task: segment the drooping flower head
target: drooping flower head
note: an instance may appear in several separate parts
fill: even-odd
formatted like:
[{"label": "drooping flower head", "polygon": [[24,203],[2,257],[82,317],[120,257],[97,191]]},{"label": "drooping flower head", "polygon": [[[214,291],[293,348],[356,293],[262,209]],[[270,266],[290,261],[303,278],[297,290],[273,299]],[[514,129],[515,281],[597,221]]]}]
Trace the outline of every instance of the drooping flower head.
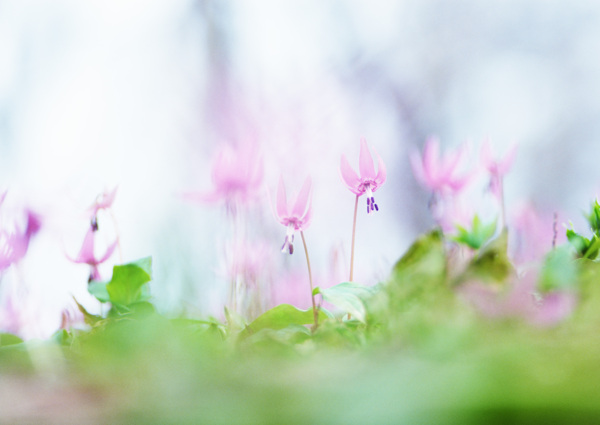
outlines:
[{"label": "drooping flower head", "polygon": [[449,193],[455,193],[461,191],[471,179],[471,174],[459,174],[458,168],[465,152],[465,147],[461,146],[458,150],[449,152],[442,156],[440,154],[439,140],[435,137],[430,137],[426,142],[422,158],[418,151],[414,151],[410,156],[410,160],[413,172],[417,180],[424,186],[438,196],[443,196]]},{"label": "drooping flower head", "polygon": [[382,186],[386,179],[386,168],[380,156],[375,152],[378,162],[378,171],[375,172],[374,162],[364,137],[361,141],[361,146],[359,158],[359,166],[360,176],[356,173],[350,165],[345,155],[342,155],[340,169],[342,179],[350,190],[359,197],[366,193],[367,203],[367,213],[380,210],[374,199],[373,194],[378,188]]},{"label": "drooping flower head", "polygon": [[502,197],[501,180],[510,170],[516,156],[517,149],[517,145],[514,143],[510,146],[504,157],[505,158],[497,159],[494,155],[488,139],[483,144],[481,150],[481,160],[483,165],[490,175],[490,191],[499,199]]},{"label": "drooping flower head", "polygon": [[276,214],[279,222],[287,227],[286,237],[282,246],[282,253],[287,251],[293,255],[293,246],[294,234],[297,230],[302,231],[308,227],[312,218],[311,194],[311,187],[312,185],[310,177],[307,177],[291,209],[288,206],[285,187],[282,176],[280,177],[277,195]]},{"label": "drooping flower head", "polygon": [[263,161],[259,154],[258,148],[255,143],[252,143],[234,148],[227,145],[220,150],[213,161],[212,170],[212,179],[214,186],[214,191],[207,193],[184,193],[185,198],[205,203],[211,203],[224,201],[229,211],[234,211],[237,203],[247,203],[256,196],[262,183],[264,170]]},{"label": "drooping flower head", "polygon": [[[41,219],[39,215],[28,209],[19,209],[16,213],[9,208],[6,215],[3,211],[0,227],[0,271],[6,269],[13,264],[18,262],[26,255],[31,239],[41,229]],[[0,207],[3,203],[6,196],[6,191],[0,197]]]},{"label": "drooping flower head", "polygon": [[105,209],[109,209],[112,205],[115,199],[118,187],[116,187],[110,192],[105,190],[103,193],[99,194],[96,200],[92,206],[87,209],[90,215],[90,220],[91,226],[94,230],[98,230],[97,216],[98,211]]},{"label": "drooping flower head", "polygon": [[88,282],[100,280],[101,278],[98,268],[98,266],[108,260],[113,253],[116,247],[118,242],[116,241],[109,245],[103,256],[96,257],[94,250],[94,239],[95,241],[96,230],[91,226],[86,234],[80,250],[76,258],[72,258],[67,255],[67,258],[74,263],[88,264],[91,270]]}]

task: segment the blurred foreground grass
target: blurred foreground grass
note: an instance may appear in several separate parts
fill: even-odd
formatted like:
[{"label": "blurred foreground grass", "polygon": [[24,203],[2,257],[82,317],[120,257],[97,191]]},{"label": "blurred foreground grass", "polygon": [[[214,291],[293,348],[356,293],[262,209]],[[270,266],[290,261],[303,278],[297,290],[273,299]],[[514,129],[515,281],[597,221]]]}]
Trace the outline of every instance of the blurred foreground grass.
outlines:
[{"label": "blurred foreground grass", "polygon": [[[592,261],[579,263],[576,278],[580,304],[573,317],[552,328],[538,328],[518,319],[492,320],[483,318],[457,297],[447,274],[446,257],[438,234],[423,237],[396,265],[388,282],[379,285],[374,295],[365,301],[367,316],[365,321],[325,318],[313,335],[300,323],[251,331],[209,321],[164,318],[149,307],[107,318],[97,323],[90,331],[60,332],[51,340],[22,342],[5,335],[0,340],[0,421],[12,423],[285,424],[325,423],[329,424],[400,423],[414,424],[597,423],[600,417],[600,339],[597,332],[600,321],[600,268]],[[499,255],[489,267],[497,274],[503,260]]]}]

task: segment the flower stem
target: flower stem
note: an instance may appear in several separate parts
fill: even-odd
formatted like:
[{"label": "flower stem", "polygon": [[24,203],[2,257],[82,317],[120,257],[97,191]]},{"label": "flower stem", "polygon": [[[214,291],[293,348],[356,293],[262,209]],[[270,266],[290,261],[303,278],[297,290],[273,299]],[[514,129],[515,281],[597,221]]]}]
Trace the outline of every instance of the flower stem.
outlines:
[{"label": "flower stem", "polygon": [[300,233],[302,240],[306,257],[309,277],[309,281],[311,297],[312,305],[314,320],[314,324],[313,331],[318,327],[318,313],[316,307],[315,300],[313,292],[313,285],[311,267],[307,247],[302,229]]},{"label": "flower stem", "polygon": [[357,216],[359,197],[357,194],[355,202],[354,215],[353,221],[352,240],[351,251],[350,268],[349,281],[352,282],[353,280],[353,272],[354,258],[355,236],[356,226]]}]

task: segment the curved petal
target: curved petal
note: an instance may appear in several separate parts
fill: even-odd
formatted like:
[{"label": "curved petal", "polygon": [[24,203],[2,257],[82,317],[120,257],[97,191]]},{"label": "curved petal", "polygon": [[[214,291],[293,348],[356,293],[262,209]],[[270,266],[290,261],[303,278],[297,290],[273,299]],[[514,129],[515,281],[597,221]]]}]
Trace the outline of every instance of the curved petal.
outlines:
[{"label": "curved petal", "polygon": [[292,217],[301,218],[305,213],[310,206],[309,203],[311,191],[311,185],[312,183],[310,177],[307,177],[297,197],[291,213]]},{"label": "curved petal", "polygon": [[278,217],[280,220],[288,216],[287,200],[285,188],[282,176],[280,176],[277,195],[277,200],[276,209]]},{"label": "curved petal", "polygon": [[340,168],[341,174],[343,180],[350,190],[356,193],[357,188],[360,184],[360,180],[358,176],[355,171],[351,168],[345,155],[342,155],[341,160]]},{"label": "curved petal", "polygon": [[359,167],[360,175],[362,179],[374,179],[376,176],[373,160],[368,148],[366,141],[363,137],[361,140],[361,144],[359,160]]},{"label": "curved petal", "polygon": [[517,143],[513,143],[509,148],[503,159],[499,161],[498,168],[498,172],[502,175],[506,174],[511,168],[516,156],[517,150]]},{"label": "curved petal", "polygon": [[309,226],[312,221],[312,194],[311,192],[308,202],[306,211],[301,219],[301,230],[304,230],[309,227]]},{"label": "curved petal", "polygon": [[423,167],[424,173],[431,184],[436,180],[440,172],[439,167],[439,140],[435,137],[430,137],[426,142],[423,155]]},{"label": "curved petal", "polygon": [[115,240],[107,249],[107,250],[103,256],[99,259],[95,260],[95,264],[100,264],[108,260],[113,253],[118,243],[118,240]]},{"label": "curved petal", "polygon": [[377,159],[378,163],[378,170],[377,174],[375,178],[375,181],[377,185],[377,188],[382,185],[385,181],[387,176],[387,171],[384,163],[382,159],[374,148],[373,147],[373,151]]},{"label": "curved petal", "polygon": [[481,147],[480,155],[480,159],[484,166],[489,170],[493,165],[495,161],[493,155],[489,140],[490,139],[486,139],[483,143]]},{"label": "curved petal", "polygon": [[91,261],[95,261],[94,256],[94,232],[91,226],[84,238],[81,248],[76,258],[71,258],[68,254],[66,255],[69,260],[76,263],[90,263]]}]

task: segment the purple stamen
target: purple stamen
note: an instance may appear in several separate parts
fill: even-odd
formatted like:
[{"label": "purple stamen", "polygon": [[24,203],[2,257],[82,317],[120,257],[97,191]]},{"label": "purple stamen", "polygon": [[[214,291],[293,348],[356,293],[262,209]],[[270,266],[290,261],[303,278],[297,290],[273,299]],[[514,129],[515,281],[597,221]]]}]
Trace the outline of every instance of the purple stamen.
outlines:
[{"label": "purple stamen", "polygon": [[377,205],[378,204],[374,204],[376,212],[377,211],[379,210],[379,209]]},{"label": "purple stamen", "polygon": [[290,242],[289,247],[289,253],[290,255],[293,254],[293,246]]}]

